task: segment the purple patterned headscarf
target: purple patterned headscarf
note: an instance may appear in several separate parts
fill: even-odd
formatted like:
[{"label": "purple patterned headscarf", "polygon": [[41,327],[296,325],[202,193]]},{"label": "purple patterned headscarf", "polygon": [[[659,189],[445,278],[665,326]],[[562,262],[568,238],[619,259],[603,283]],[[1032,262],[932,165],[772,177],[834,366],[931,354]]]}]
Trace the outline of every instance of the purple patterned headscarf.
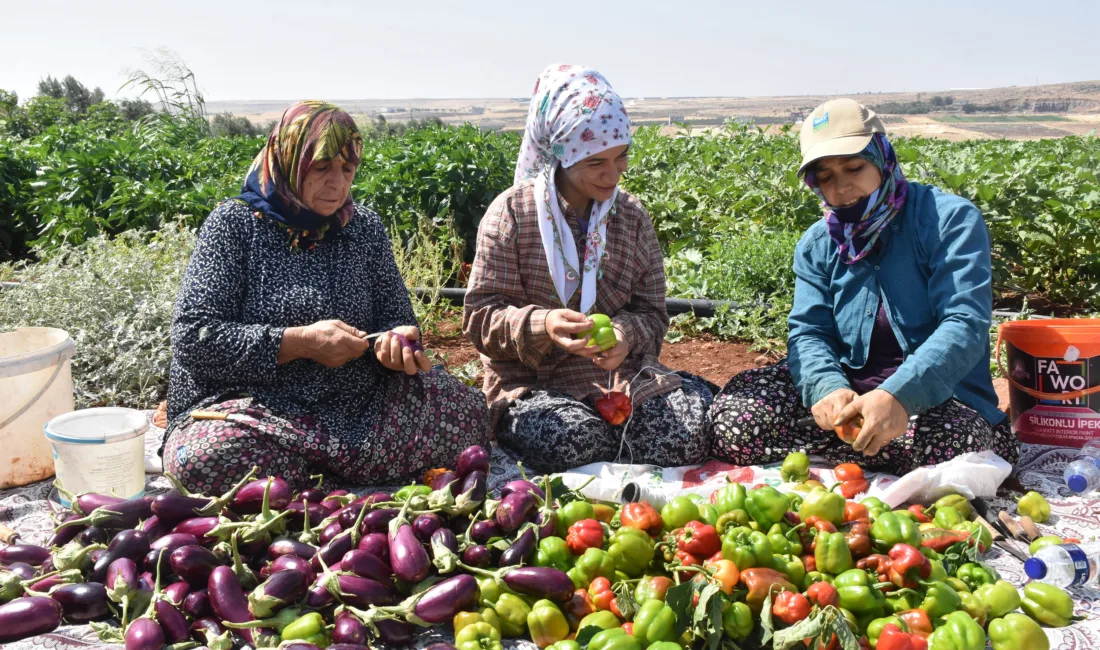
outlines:
[{"label": "purple patterned headscarf", "polygon": [[805,171],[804,181],[821,200],[829,233],[838,245],[841,262],[852,264],[862,259],[872,251],[882,232],[905,204],[907,193],[908,183],[897,161],[895,152],[884,134],[876,133],[866,148],[856,156],[872,163],[880,172],[882,179],[881,186],[862,203],[863,211],[852,218],[842,218],[837,209],[829,205],[820,189],[812,169]]}]

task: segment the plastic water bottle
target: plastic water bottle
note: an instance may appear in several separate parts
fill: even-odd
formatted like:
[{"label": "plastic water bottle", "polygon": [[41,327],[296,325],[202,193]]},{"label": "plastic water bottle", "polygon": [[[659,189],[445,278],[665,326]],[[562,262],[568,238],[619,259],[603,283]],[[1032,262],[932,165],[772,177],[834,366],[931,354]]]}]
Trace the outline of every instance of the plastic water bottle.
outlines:
[{"label": "plastic water bottle", "polygon": [[1080,545],[1074,544],[1051,545],[1043,548],[1033,557],[1027,560],[1024,565],[1025,572],[1029,578],[1061,588],[1076,587],[1087,585],[1096,586],[1098,581],[1098,565],[1100,565],[1100,542]]},{"label": "plastic water bottle", "polygon": [[1067,465],[1064,471],[1064,480],[1067,486],[1076,493],[1082,493],[1094,491],[1100,486],[1100,469],[1094,460],[1087,458],[1078,458]]},{"label": "plastic water bottle", "polygon": [[1077,456],[1077,459],[1090,459],[1100,467],[1100,439],[1092,439],[1081,448]]}]

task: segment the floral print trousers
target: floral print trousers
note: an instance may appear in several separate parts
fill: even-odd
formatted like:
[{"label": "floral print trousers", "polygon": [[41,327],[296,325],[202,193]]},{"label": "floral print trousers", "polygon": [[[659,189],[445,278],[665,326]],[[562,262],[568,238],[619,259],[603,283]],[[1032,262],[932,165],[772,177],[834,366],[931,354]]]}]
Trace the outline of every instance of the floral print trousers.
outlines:
[{"label": "floral print trousers", "polygon": [[395,485],[420,478],[427,469],[452,465],[464,448],[476,444],[487,445],[490,437],[485,395],[438,369],[413,376],[394,373],[374,430],[359,447],[328,433],[315,416],[287,417],[254,402],[252,398],[233,399],[203,409],[248,417],[245,421],[215,420],[188,420],[169,434],[164,450],[164,467],[189,489],[211,495],[224,492],[257,465],[261,476],[282,476],[296,491],[314,483],[310,476],[322,473],[327,481],[338,479],[360,485]]},{"label": "floral print trousers", "polygon": [[716,387],[702,379],[685,373],[678,373],[682,380],[681,388],[668,394],[653,397],[636,406],[631,419],[622,425],[613,426],[606,422],[590,404],[556,391],[535,391],[511,405],[498,427],[497,438],[503,449],[535,471],[544,473],[557,472],[595,462],[642,463],[668,467],[701,463],[710,451],[707,416]]},{"label": "floral print trousers", "polygon": [[812,416],[808,408],[804,407],[788,366],[783,363],[774,366],[747,370],[733,377],[715,400],[710,413],[713,441],[712,454],[719,459],[740,465],[758,465],[782,461],[791,450],[824,457],[830,463],[857,462],[866,469],[900,475],[922,466],[941,463],[963,453],[990,449],[1014,465],[1019,458],[1019,444],[1006,419],[997,425],[991,425],[974,410],[956,399],[951,399],[911,419],[907,432],[887,444],[876,456],[865,456],[842,441],[832,432],[821,431],[816,425],[797,427],[797,421]]}]

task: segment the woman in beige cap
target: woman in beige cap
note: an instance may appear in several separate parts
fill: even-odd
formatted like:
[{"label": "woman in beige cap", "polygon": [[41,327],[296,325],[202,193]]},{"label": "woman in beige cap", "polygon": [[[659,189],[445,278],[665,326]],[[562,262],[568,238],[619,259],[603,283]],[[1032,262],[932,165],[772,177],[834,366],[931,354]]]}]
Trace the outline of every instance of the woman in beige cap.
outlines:
[{"label": "woman in beige cap", "polygon": [[[836,99],[817,107],[801,126],[802,178],[822,201],[824,216],[801,237],[794,257],[795,297],[789,320],[788,361],[772,367],[749,370],[731,379],[711,408],[715,456],[743,465],[780,461],[791,450],[820,455],[832,462],[859,461],[864,467],[898,473],[947,460],[961,453],[991,449],[1013,464],[1018,458],[1018,446],[994,392],[989,367],[992,308],[990,239],[981,215],[968,200],[905,179],[880,120],[872,111],[850,99]],[[831,431],[839,424],[862,424],[859,434],[849,445]]]}]

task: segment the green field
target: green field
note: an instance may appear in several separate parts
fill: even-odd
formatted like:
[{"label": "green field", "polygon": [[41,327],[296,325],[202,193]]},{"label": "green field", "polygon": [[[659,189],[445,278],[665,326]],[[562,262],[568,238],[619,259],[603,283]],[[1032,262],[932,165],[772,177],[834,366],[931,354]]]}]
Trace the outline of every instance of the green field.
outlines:
[{"label": "green field", "polygon": [[1065,117],[1056,115],[947,115],[943,116],[933,116],[935,120],[942,123],[1010,123],[1033,122],[1066,122],[1071,120]]}]

